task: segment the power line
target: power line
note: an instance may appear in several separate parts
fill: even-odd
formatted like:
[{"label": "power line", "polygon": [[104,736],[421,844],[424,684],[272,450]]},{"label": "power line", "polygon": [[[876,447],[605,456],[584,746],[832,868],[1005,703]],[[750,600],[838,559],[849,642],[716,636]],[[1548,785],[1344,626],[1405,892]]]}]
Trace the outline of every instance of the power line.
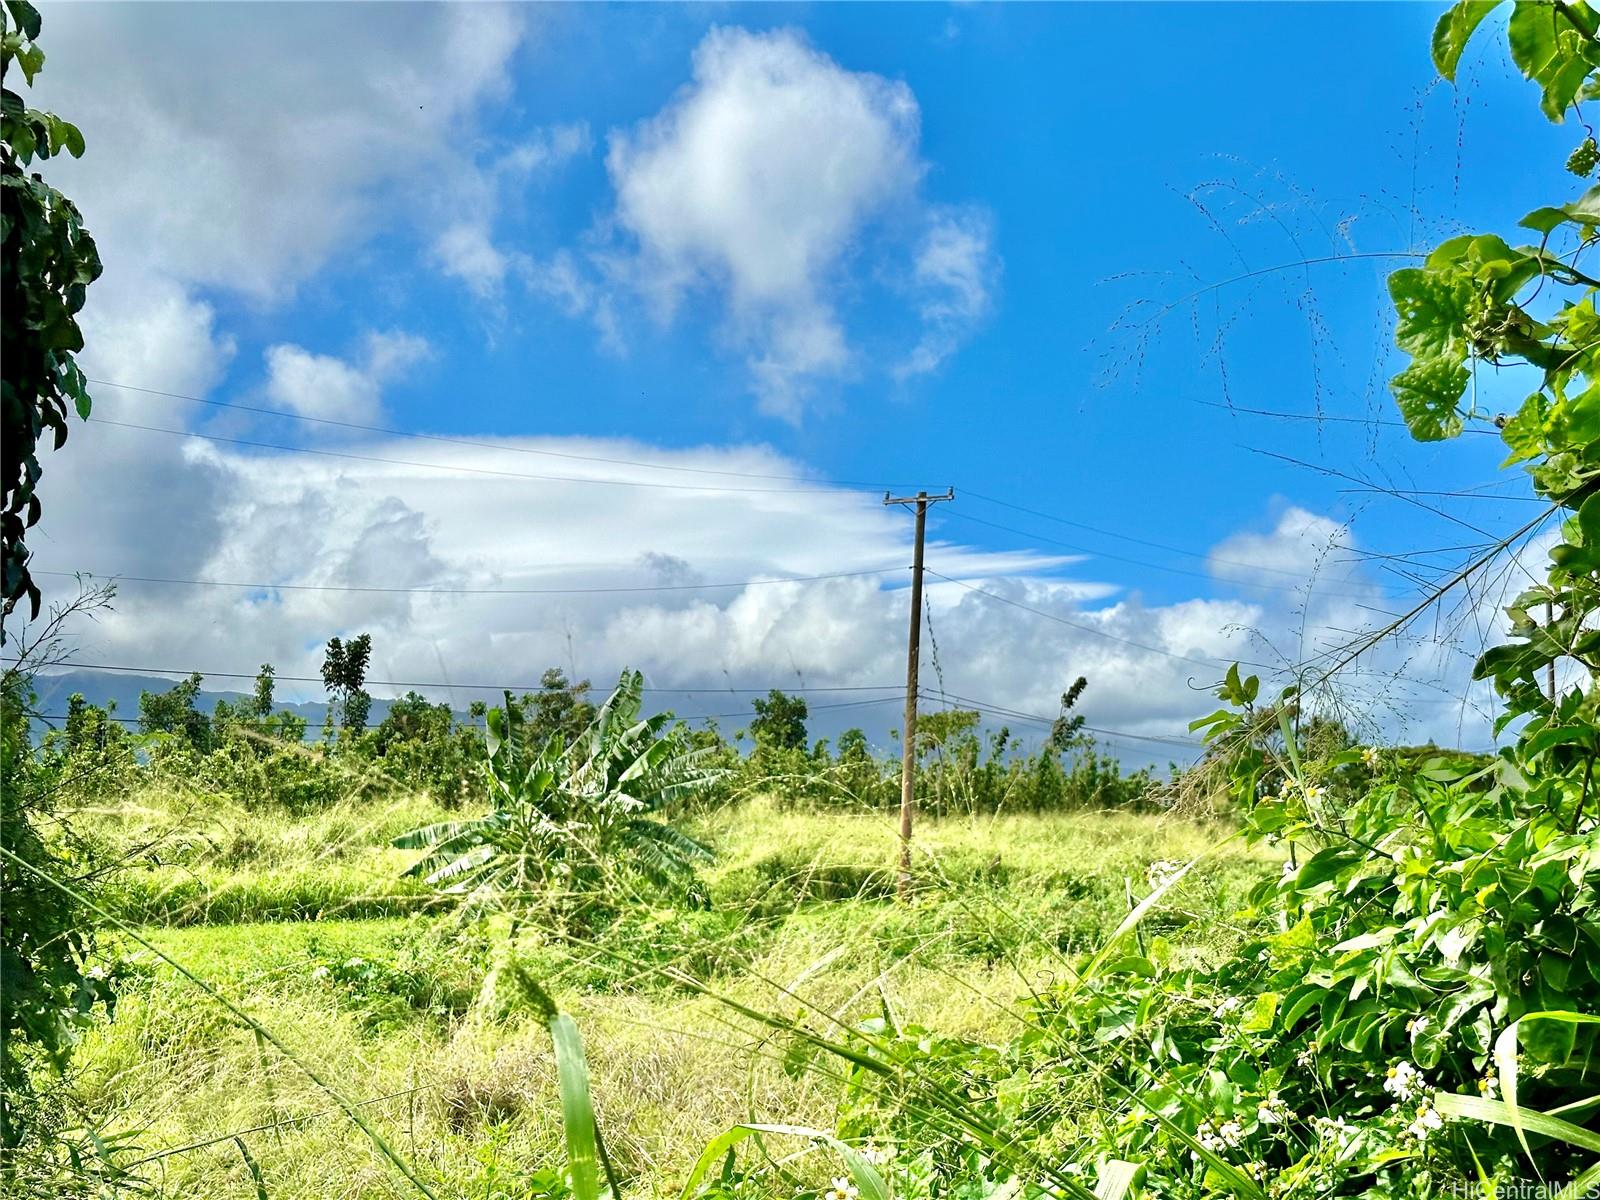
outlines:
[{"label": "power line", "polygon": [[[1225,410],[1235,414],[1257,416],[1285,420],[1294,420],[1337,423],[1348,423],[1409,429],[1405,422],[1375,417],[1370,418],[1338,415],[1294,413],[1245,407],[1215,401],[1197,400],[1193,403]],[[1462,433],[1498,436],[1498,431],[1468,426],[1463,428]]]},{"label": "power line", "polygon": [[[481,438],[463,438],[313,416],[279,409],[211,399],[87,377],[88,383],[215,407],[394,437],[404,437],[462,446],[520,453],[578,461],[735,478],[767,479],[794,482],[795,474],[732,471],[572,453],[525,446],[507,445]],[[828,479],[812,481],[839,488],[859,487],[875,490],[884,485],[872,481]]]},{"label": "power line", "polygon": [[[1202,659],[1180,654],[1112,634],[1078,622],[1073,621],[964,582],[943,575],[929,568],[927,573],[971,592],[1098,637],[1173,659],[1207,667],[1225,667],[1231,664],[1216,660]],[[1239,660],[1238,665],[1270,670],[1278,670],[1270,665]]]},{"label": "power line", "polygon": [[[187,676],[198,674],[204,678],[255,679],[259,672],[233,672],[89,663],[65,663],[60,665],[63,669],[148,675],[168,675]],[[364,686],[527,692],[537,693],[546,689],[540,684],[483,684],[430,681],[404,681],[367,679]],[[647,693],[715,694],[721,693],[758,694],[773,690],[768,687],[714,686],[710,687],[645,687],[640,690]],[[784,686],[778,690],[797,693],[820,692],[904,691],[901,684],[880,685]],[[274,674],[274,680],[281,682],[325,683],[321,676],[301,676]],[[16,659],[1,660],[15,666]]]},{"label": "power line", "polygon": [[654,481],[548,475],[506,471],[460,464],[442,464],[390,458],[310,447],[296,446],[125,422],[96,417],[91,419],[100,424],[185,438],[197,438],[218,443],[398,466],[535,481],[647,488],[704,493],[768,494],[839,494],[842,489],[827,487],[797,488],[740,488]]},{"label": "power line", "polygon": [[[973,709],[996,715],[1053,726],[1057,718],[1025,712],[993,703],[951,693],[944,693],[949,699]],[[1204,743],[1197,739],[1175,735],[1160,735],[1140,734],[1084,724],[1079,728],[1109,737],[1160,743],[1194,749],[1202,748]]]},{"label": "power line", "polygon": [[[900,699],[899,694],[863,700],[839,702],[808,706],[808,713],[866,707]],[[727,719],[753,716],[753,709],[731,712],[684,714],[672,713],[677,720],[687,721],[714,719]],[[134,725],[141,723],[142,717],[123,716],[102,711],[98,714],[99,718]],[[47,713],[26,714],[32,719],[42,721],[66,721],[70,714]],[[356,726],[338,726],[342,728],[354,728],[371,729],[380,727],[383,723],[368,721]],[[677,689],[642,689],[646,691],[681,690]],[[292,712],[288,708],[278,712]]]},{"label": "power line", "polygon": [[886,568],[798,577],[785,577],[713,583],[640,585],[631,586],[543,588],[472,588],[426,587],[409,588],[369,586],[268,583],[170,578],[96,573],[91,571],[75,572],[35,570],[32,574],[68,578],[101,578],[114,582],[234,588],[251,590],[399,594],[479,595],[552,595],[630,593],[716,589],[889,575],[905,568]]}]

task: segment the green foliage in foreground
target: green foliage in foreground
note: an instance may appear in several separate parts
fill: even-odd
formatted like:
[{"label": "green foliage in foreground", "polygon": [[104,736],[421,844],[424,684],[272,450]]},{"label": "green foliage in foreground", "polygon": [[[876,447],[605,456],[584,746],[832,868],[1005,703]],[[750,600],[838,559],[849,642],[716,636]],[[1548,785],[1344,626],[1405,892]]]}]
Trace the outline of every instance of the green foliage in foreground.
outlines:
[{"label": "green foliage in foreground", "polygon": [[26,532],[41,516],[39,447],[47,435],[58,450],[68,438],[70,409],[86,419],[92,406],[84,375],[74,359],[84,343],[77,319],[89,286],[103,272],[97,249],[75,205],[31,167],[64,152],[80,158],[86,146],[78,128],[53,114],[30,108],[11,87],[19,70],[30,86],[43,65],[40,13],[27,0],[6,0],[0,14],[0,72],[6,79],[0,111],[0,227],[3,231],[0,307],[6,315],[0,327],[0,393],[0,544],[0,642],[5,642],[4,619],[24,600],[35,618],[39,615],[40,593],[30,576]]}]

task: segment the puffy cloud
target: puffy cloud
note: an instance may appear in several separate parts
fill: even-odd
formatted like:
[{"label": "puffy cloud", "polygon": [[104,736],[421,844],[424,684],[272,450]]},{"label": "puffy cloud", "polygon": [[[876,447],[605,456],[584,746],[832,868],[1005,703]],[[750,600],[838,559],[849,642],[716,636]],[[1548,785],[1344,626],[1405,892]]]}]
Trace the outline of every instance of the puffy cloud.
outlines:
[{"label": "puffy cloud", "polygon": [[992,221],[984,210],[944,210],[934,213],[915,260],[914,283],[925,328],[921,339],[908,357],[894,369],[897,377],[903,379],[934,371],[950,356],[990,308],[997,266],[992,250]]},{"label": "puffy cloud", "polygon": [[[617,296],[636,295],[663,324],[672,322],[690,297],[710,299],[718,340],[743,354],[762,410],[796,421],[819,382],[846,378],[860,368],[860,355],[849,331],[849,302],[863,283],[861,267],[911,298],[925,329],[902,377],[934,370],[987,308],[995,264],[988,219],[982,211],[938,208],[923,199],[919,108],[909,86],[875,74],[847,70],[790,29],[758,34],[733,27],[710,30],[694,54],[691,80],[654,116],[610,135],[606,164],[615,193],[614,209],[582,263],[567,254],[531,267],[528,282],[571,314],[593,317],[610,343],[618,342]],[[899,229],[925,227],[923,244],[912,246]]]},{"label": "puffy cloud", "polygon": [[309,352],[293,343],[270,346],[264,354],[268,375],[266,385],[267,396],[279,405],[299,414],[324,419],[368,422],[380,414],[381,387],[432,353],[426,340],[403,332],[369,333],[356,362]]}]

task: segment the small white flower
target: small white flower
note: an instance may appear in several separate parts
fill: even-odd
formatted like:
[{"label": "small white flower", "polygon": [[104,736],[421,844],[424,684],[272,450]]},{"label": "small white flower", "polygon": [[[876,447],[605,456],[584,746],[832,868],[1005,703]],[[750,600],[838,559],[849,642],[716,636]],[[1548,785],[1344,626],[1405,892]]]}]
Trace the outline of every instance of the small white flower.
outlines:
[{"label": "small white flower", "polygon": [[895,1146],[891,1143],[880,1146],[875,1144],[870,1144],[861,1148],[860,1152],[863,1158],[874,1166],[884,1166],[890,1163],[895,1157]]},{"label": "small white flower", "polygon": [[1314,804],[1322,800],[1325,795],[1325,788],[1315,784],[1307,784],[1303,789],[1303,794],[1307,802]]},{"label": "small white flower", "polygon": [[859,1189],[852,1183],[848,1177],[835,1177],[832,1181],[832,1185],[823,1195],[823,1200],[855,1200],[859,1195]]},{"label": "small white flower", "polygon": [[365,965],[364,960],[359,957],[353,957],[344,962],[344,968],[353,970],[361,968]]},{"label": "small white flower", "polygon": [[1493,1074],[1488,1074],[1478,1081],[1479,1094],[1488,1099],[1497,1099],[1500,1091],[1500,1084],[1497,1076]]},{"label": "small white flower", "polygon": [[1229,996],[1214,1008],[1213,1015],[1219,1019],[1226,1018],[1241,1008],[1243,1000],[1234,996]]},{"label": "small white flower", "polygon": [[1286,879],[1296,874],[1298,870],[1297,866],[1291,859],[1282,863],[1281,876]]},{"label": "small white flower", "polygon": [[1291,1114],[1287,1105],[1276,1091],[1272,1091],[1259,1105],[1257,1111],[1257,1118],[1260,1123],[1266,1125],[1283,1124],[1288,1120]]},{"label": "small white flower", "polygon": [[1420,1072],[1408,1061],[1402,1060],[1387,1070],[1383,1088],[1402,1103],[1409,1101],[1413,1096],[1424,1090],[1427,1086]]},{"label": "small white flower", "polygon": [[1316,1047],[1308,1046],[1298,1054],[1295,1060],[1295,1065],[1302,1070],[1309,1070],[1315,1065],[1316,1057]]},{"label": "small white flower", "polygon": [[1420,1107],[1416,1116],[1408,1126],[1406,1132],[1408,1136],[1420,1142],[1426,1141],[1430,1133],[1443,1127],[1443,1118],[1430,1101],[1424,1101]]},{"label": "small white flower", "polygon": [[1201,1122],[1196,1133],[1196,1140],[1204,1149],[1214,1152],[1235,1148],[1241,1144],[1244,1134],[1242,1125],[1236,1119],[1229,1119],[1216,1126],[1210,1119]]},{"label": "small white flower", "polygon": [[1408,1035],[1414,1038],[1423,1033],[1429,1024],[1429,1019],[1425,1014],[1412,1019],[1407,1022],[1406,1028]]},{"label": "small white flower", "polygon": [[331,973],[329,968],[324,965],[319,965],[311,971],[311,978],[315,980],[323,980],[329,977]]},{"label": "small white flower", "polygon": [[1376,747],[1369,746],[1362,749],[1362,763],[1370,770],[1375,771],[1380,768],[1382,761],[1380,753]]},{"label": "small white flower", "polygon": [[107,979],[108,975],[104,967],[97,963],[89,966],[84,972],[85,978],[93,980],[102,980]]}]

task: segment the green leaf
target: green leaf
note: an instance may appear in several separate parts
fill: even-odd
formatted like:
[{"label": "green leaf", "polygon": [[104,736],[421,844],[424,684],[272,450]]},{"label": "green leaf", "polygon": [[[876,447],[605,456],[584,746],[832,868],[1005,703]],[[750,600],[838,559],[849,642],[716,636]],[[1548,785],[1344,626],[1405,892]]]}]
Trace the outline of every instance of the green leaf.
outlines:
[{"label": "green leaf", "polygon": [[1247,1033],[1262,1033],[1272,1029],[1280,997],[1276,992],[1263,992],[1256,996],[1251,1010],[1240,1024],[1241,1031]]},{"label": "green leaf", "polygon": [[1143,1168],[1137,1164],[1117,1159],[1111,1159],[1101,1164],[1094,1193],[1096,1200],[1122,1200],[1136,1183]]},{"label": "green leaf", "polygon": [[1600,1151],[1600,1134],[1577,1125],[1535,1110],[1523,1109],[1517,1110],[1507,1102],[1464,1094],[1440,1093],[1435,1097],[1435,1106],[1442,1115],[1479,1121],[1488,1124],[1515,1127],[1519,1118],[1513,1114],[1520,1111],[1520,1121],[1527,1131],[1594,1151]]},{"label": "green leaf", "polygon": [[1463,428],[1462,418],[1457,409],[1469,381],[1469,373],[1461,363],[1443,358],[1417,360],[1390,380],[1390,386],[1401,414],[1413,437],[1421,441],[1436,441],[1458,436]]},{"label": "green leaf", "polygon": [[[1453,269],[1404,268],[1390,274],[1388,288],[1397,312],[1396,343],[1417,359],[1443,357],[1459,362],[1465,358],[1466,348],[1462,330],[1472,318],[1474,299],[1472,282],[1466,271],[1459,267]],[[1470,239],[1463,243],[1463,249],[1470,245]]]},{"label": "green leaf", "polygon": [[599,1200],[597,1129],[590,1093],[586,1059],[580,1033],[569,1014],[557,1012],[548,1020],[555,1054],[569,1169],[574,1200]]},{"label": "green leaf", "polygon": [[1523,217],[1519,223],[1521,227],[1530,229],[1547,236],[1573,218],[1565,208],[1545,206],[1535,210]]},{"label": "green leaf", "polygon": [[1547,0],[1516,0],[1508,26],[1508,37],[1513,60],[1526,77],[1541,87],[1541,107],[1551,121],[1560,123],[1592,71],[1591,43],[1577,28],[1560,6]]},{"label": "green leaf", "polygon": [[711,1167],[724,1159],[744,1138],[761,1133],[805,1138],[828,1145],[844,1160],[854,1183],[864,1200],[888,1200],[888,1191],[881,1176],[859,1151],[824,1131],[799,1125],[749,1123],[735,1126],[707,1143],[686,1182],[679,1200],[692,1200]]},{"label": "green leaf", "polygon": [[1499,4],[1501,0],[1460,0],[1443,15],[1436,24],[1432,41],[1432,58],[1437,70],[1447,80],[1454,81],[1460,58],[1472,34],[1485,17]]}]

